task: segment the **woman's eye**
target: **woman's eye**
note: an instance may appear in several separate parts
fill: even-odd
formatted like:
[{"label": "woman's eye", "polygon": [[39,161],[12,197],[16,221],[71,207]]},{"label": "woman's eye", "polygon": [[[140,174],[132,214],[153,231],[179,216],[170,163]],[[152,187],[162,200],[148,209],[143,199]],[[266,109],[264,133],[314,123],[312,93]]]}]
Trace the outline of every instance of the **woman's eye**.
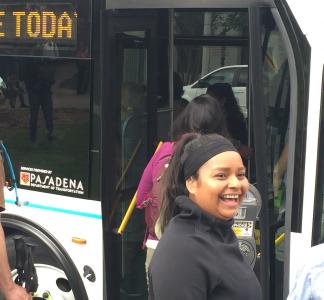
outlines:
[{"label": "woman's eye", "polygon": [[245,173],[241,173],[236,176],[240,179],[244,179],[246,176],[246,174]]},{"label": "woman's eye", "polygon": [[222,173],[218,173],[220,174],[216,174],[215,177],[219,179],[225,179],[226,178],[226,174]]}]

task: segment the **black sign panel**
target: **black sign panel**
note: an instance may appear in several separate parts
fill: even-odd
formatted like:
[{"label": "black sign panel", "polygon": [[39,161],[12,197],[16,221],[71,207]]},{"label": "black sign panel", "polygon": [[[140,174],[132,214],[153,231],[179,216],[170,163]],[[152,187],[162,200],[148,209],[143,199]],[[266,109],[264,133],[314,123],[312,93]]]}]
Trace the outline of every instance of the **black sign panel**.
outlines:
[{"label": "black sign panel", "polygon": [[0,55],[18,55],[56,57],[71,57],[90,58],[91,12],[91,5],[90,0],[84,1],[78,1],[50,1],[37,1],[39,2],[24,1],[16,2],[12,1],[6,4],[0,4]]}]

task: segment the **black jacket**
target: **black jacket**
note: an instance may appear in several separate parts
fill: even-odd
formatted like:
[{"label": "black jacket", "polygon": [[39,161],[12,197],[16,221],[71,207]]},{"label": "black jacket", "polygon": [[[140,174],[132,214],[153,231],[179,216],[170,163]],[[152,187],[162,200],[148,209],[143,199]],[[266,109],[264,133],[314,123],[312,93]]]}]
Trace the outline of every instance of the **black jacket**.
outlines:
[{"label": "black jacket", "polygon": [[261,300],[261,289],[258,281],[252,269],[245,261],[238,247],[238,241],[231,228],[234,220],[222,221],[205,213],[187,197],[181,196],[175,200],[180,209],[180,213],[171,220],[164,233],[151,261],[149,277],[150,281],[149,300],[228,300]]}]

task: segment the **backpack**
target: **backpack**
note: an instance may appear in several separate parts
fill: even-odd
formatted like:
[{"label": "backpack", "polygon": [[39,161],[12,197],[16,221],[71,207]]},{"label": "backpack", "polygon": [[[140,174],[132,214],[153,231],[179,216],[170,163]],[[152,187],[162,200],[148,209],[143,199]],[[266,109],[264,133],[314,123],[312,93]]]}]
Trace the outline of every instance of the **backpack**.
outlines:
[{"label": "backpack", "polygon": [[161,186],[162,178],[172,156],[173,155],[169,154],[164,156],[159,159],[158,164],[161,166],[156,175],[153,179],[153,184],[152,188],[145,201],[145,220],[147,227],[146,235],[145,240],[146,241],[148,234],[153,236],[158,239],[158,238],[155,232],[155,225],[160,213]]}]

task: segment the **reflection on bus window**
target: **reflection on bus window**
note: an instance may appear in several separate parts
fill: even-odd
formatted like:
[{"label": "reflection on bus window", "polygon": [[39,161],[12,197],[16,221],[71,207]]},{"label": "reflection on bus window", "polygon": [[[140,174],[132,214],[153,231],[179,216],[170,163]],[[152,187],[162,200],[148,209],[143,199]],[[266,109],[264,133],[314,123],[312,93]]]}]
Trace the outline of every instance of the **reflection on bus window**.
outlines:
[{"label": "reflection on bus window", "polygon": [[[78,93],[78,74],[77,63],[74,59],[66,61],[49,58],[31,58],[5,57],[0,59],[1,75],[3,82],[0,88],[3,94],[3,100],[0,106],[0,136],[10,151],[20,187],[45,192],[57,193],[69,196],[87,197],[88,189],[88,158],[89,136],[90,83],[86,83],[82,94]],[[84,67],[88,72],[90,68],[90,62],[85,60]],[[91,80],[88,76],[87,81]]]}]

